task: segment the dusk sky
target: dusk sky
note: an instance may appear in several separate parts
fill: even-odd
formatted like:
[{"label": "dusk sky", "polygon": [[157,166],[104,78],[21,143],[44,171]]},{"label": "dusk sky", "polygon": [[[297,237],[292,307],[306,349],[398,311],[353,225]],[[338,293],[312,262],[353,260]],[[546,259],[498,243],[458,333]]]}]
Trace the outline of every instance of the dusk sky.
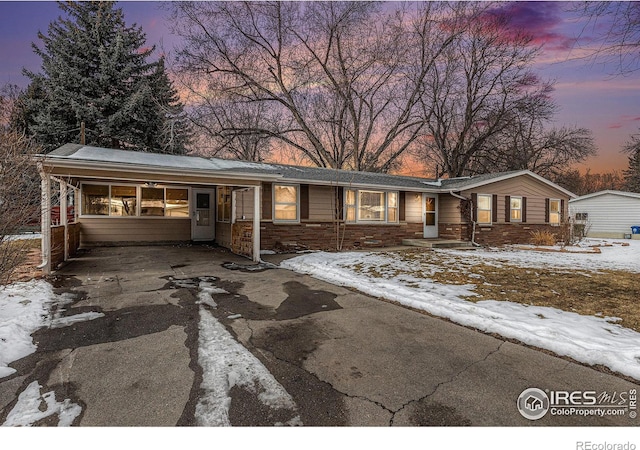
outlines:
[{"label": "dusk sky", "polygon": [[[599,154],[580,168],[590,168],[593,173],[624,169],[627,165],[627,156],[619,152],[632,133],[640,133],[640,69],[626,76],[612,75],[617,67],[579,57],[585,54],[584,46],[575,46],[576,38],[580,37],[580,43],[589,42],[595,30],[591,24],[585,28],[584,21],[577,20],[574,14],[566,11],[567,4],[562,2],[516,2],[507,6],[516,25],[534,35],[537,43],[544,45],[543,51],[534,68],[542,78],[556,80],[555,100],[559,107],[554,126],[577,126],[592,129]],[[23,67],[38,72],[41,62],[31,49],[31,42],[39,43],[37,37],[38,30],[46,33],[49,23],[57,19],[61,12],[55,2],[10,2],[0,1],[0,86],[10,82],[25,88],[29,80],[21,74]],[[178,42],[176,37],[171,35],[165,19],[168,13],[159,7],[158,2],[119,2],[118,6],[123,9],[127,24],[138,23],[146,33],[148,44],[161,46],[169,53]],[[601,23],[596,26],[607,26]]]}]

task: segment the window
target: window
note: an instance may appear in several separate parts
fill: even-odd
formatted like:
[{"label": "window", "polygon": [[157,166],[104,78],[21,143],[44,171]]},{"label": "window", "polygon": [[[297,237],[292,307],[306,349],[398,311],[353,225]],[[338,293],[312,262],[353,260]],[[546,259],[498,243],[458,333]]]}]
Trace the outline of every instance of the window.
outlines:
[{"label": "window", "polygon": [[510,197],[510,222],[522,222],[522,208],[523,202],[522,197]]},{"label": "window", "polygon": [[115,186],[111,186],[110,209],[110,216],[136,216],[137,212],[136,210],[137,200],[137,190],[135,186]]},{"label": "window", "polygon": [[94,215],[109,216],[109,185],[94,185],[86,184],[82,186],[82,215]]},{"label": "window", "polygon": [[477,197],[477,222],[480,224],[492,224],[492,196],[479,194]]},{"label": "window", "polygon": [[561,214],[561,201],[557,199],[550,199],[549,204],[549,224],[560,224]]},{"label": "window", "polygon": [[166,195],[165,216],[172,217],[189,217],[189,210],[188,189],[166,188]]},{"label": "window", "polygon": [[296,222],[299,220],[298,213],[298,194],[299,190],[298,186],[290,185],[274,185],[274,221],[292,222]]},{"label": "window", "polygon": [[345,222],[356,222],[356,191],[352,189],[345,190]]},{"label": "window", "polygon": [[583,213],[576,213],[575,216],[575,220],[578,221],[588,221],[588,213],[587,213],[581,212]]},{"label": "window", "polygon": [[376,191],[364,191],[360,190],[359,195],[358,220],[363,221],[385,221],[385,193]]},{"label": "window", "polygon": [[230,222],[231,218],[231,187],[227,186],[222,187],[218,187],[217,192],[217,222]]},{"label": "window", "polygon": [[135,217],[145,216],[160,217],[170,217],[189,218],[189,190],[185,188],[171,188],[113,184],[111,185],[83,184],[81,188],[81,215],[88,216]]},{"label": "window", "polygon": [[387,222],[395,223],[398,222],[398,192],[387,192]]},{"label": "window", "polygon": [[345,189],[344,204],[344,214],[345,222],[379,222],[398,223],[399,219],[399,193],[395,192],[373,191],[365,190]]},{"label": "window", "polygon": [[141,216],[164,216],[165,206],[164,188],[151,188],[143,187],[141,191]]}]

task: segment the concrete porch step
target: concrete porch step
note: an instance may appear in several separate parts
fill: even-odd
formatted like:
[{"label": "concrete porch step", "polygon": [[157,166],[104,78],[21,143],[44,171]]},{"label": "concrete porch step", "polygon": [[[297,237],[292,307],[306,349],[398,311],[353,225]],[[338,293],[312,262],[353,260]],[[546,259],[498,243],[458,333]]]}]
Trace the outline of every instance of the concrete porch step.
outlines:
[{"label": "concrete porch step", "polygon": [[403,239],[402,242],[403,245],[419,247],[430,248],[445,248],[468,249],[475,249],[470,242],[466,241],[457,240],[435,239]]}]

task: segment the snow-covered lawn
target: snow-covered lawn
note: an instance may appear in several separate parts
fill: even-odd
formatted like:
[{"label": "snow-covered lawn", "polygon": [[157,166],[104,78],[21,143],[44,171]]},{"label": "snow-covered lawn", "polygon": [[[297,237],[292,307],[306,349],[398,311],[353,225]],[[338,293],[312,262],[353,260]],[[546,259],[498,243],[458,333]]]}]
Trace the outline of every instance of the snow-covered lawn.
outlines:
[{"label": "snow-covered lawn", "polygon": [[[370,295],[391,300],[487,332],[494,333],[567,356],[587,364],[601,364],[613,370],[640,380],[640,333],[616,324],[618,318],[589,316],[550,307],[535,306],[509,301],[485,300],[474,302],[468,299],[478,295],[476,289],[485,282],[483,275],[473,270],[475,266],[490,265],[503,268],[540,269],[556,268],[569,272],[575,271],[589,276],[589,272],[604,270],[618,270],[640,273],[640,241],[611,242],[591,241],[582,245],[612,245],[600,247],[601,253],[590,253],[535,251],[514,248],[494,249],[482,249],[474,251],[436,250],[426,259],[403,256],[402,252],[375,252],[315,253],[297,257],[283,262],[283,267],[340,285],[352,287]],[[475,280],[466,284],[450,284],[433,280],[442,272],[464,272],[467,280]]]}]

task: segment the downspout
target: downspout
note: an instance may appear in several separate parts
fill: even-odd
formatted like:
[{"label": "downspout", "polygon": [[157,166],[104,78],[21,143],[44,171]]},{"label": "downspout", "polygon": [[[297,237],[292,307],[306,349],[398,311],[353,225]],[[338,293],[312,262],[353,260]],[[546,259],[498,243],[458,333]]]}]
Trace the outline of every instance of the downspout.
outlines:
[{"label": "downspout", "polygon": [[[475,242],[476,221],[471,220],[472,225],[472,229],[471,244],[476,247],[481,247],[481,245]],[[472,211],[474,206],[471,199],[465,197],[455,193],[453,191],[449,191],[449,194],[456,198],[463,200],[468,201],[471,203],[471,209]]]}]

